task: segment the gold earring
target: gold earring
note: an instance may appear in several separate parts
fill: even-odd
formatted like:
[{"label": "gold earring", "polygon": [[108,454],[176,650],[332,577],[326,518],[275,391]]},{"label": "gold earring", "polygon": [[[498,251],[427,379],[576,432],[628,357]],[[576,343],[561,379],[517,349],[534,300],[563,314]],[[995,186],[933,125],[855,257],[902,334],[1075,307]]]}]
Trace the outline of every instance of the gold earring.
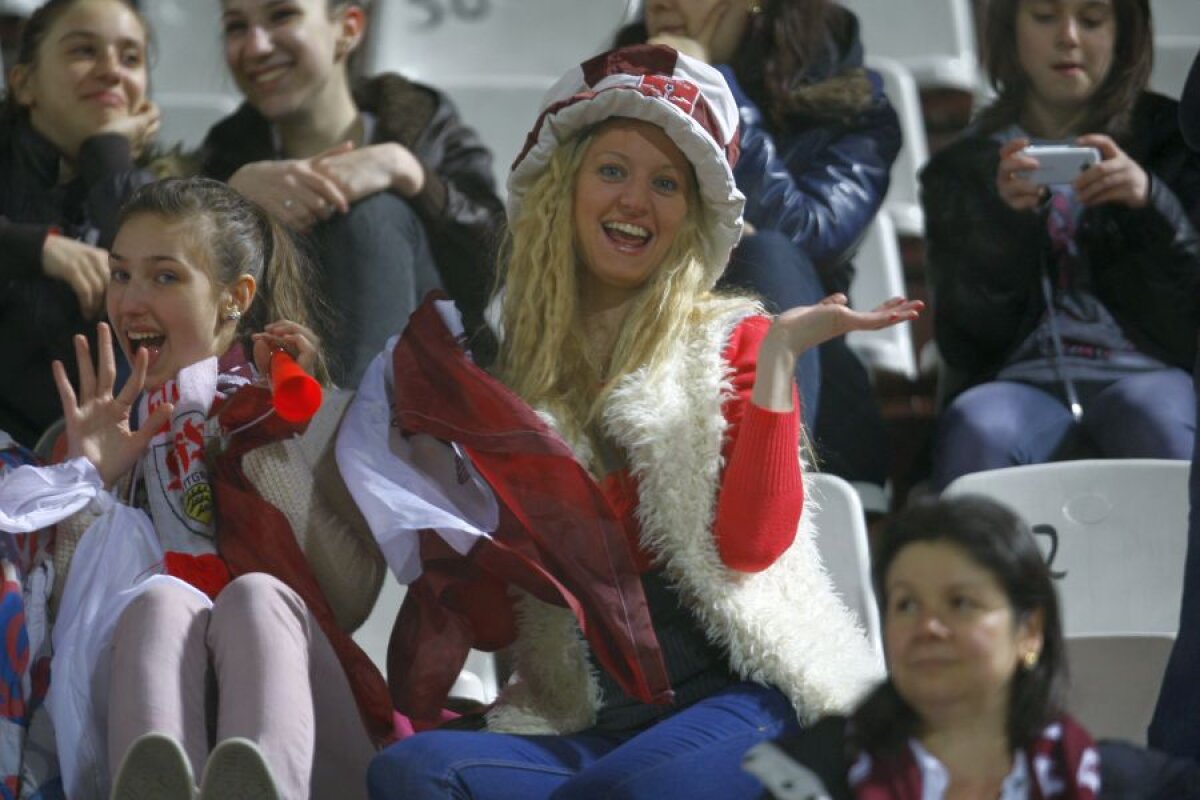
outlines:
[{"label": "gold earring", "polygon": [[753,16],[760,15],[763,11],[763,7],[761,2],[756,1],[751,4],[748,9],[748,13]]},{"label": "gold earring", "polygon": [[1039,653],[1035,650],[1029,650],[1022,657],[1022,661],[1024,666],[1027,670],[1031,670],[1035,668],[1039,659]]}]

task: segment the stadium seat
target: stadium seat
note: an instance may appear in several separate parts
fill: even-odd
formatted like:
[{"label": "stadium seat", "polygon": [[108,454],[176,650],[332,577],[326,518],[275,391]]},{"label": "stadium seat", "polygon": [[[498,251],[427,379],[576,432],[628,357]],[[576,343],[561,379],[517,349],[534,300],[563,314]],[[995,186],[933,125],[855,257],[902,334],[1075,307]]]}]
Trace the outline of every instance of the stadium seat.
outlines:
[{"label": "stadium seat", "polygon": [[869,545],[863,507],[854,488],[842,478],[827,473],[813,473],[808,476],[807,486],[814,504],[813,523],[817,531],[817,543],[823,563],[842,599],[857,616],[876,652],[882,660],[883,652],[879,613],[871,581]]},{"label": "stadium seat", "polygon": [[1165,634],[1173,637],[1178,628],[1187,535],[1189,461],[1131,460],[1084,460],[1025,466],[975,473],[961,477],[946,488],[945,495],[982,494],[1009,505],[1029,522],[1055,576],[1063,607],[1065,633],[1069,636],[1120,634]]},{"label": "stadium seat", "polygon": [[[1192,35],[1183,36],[1179,35],[1159,36],[1155,38],[1154,64],[1149,85],[1153,90],[1176,99],[1180,97],[1190,68],[1200,51],[1200,32]],[[1195,6],[1200,10],[1200,2],[1196,2]]]},{"label": "stadium seat", "polygon": [[[353,634],[353,639],[367,654],[383,674],[387,672],[387,649],[396,616],[404,597],[406,590],[389,569],[386,575],[376,603],[367,619]],[[490,703],[495,699],[499,688],[494,654],[472,650],[463,669],[450,692],[450,697],[472,700],[482,704]]]},{"label": "stadium seat", "polygon": [[902,147],[892,167],[890,188],[884,202],[884,209],[889,215],[898,234],[907,236],[922,237],[924,233],[923,211],[920,203],[918,173],[928,160],[929,156],[925,125],[917,85],[912,75],[904,65],[895,59],[882,57],[869,57],[866,61],[867,66],[880,74],[887,95],[899,118],[902,136]]},{"label": "stadium seat", "polygon": [[[849,293],[852,306],[859,309],[871,309],[888,299],[906,294],[904,275],[899,246],[894,226],[888,214],[879,214],[872,223],[855,257],[856,274]],[[910,324],[902,324],[875,331],[853,331],[847,335],[847,343],[871,370],[898,374],[913,380],[919,377]]]},{"label": "stadium seat", "polygon": [[889,57],[905,64],[921,87],[958,89],[978,96],[982,84],[976,45],[971,0],[842,0],[842,5],[855,12],[859,19],[865,51],[873,57]]},{"label": "stadium seat", "polygon": [[237,108],[239,99],[228,94],[195,92],[156,92],[153,97],[161,112],[161,126],[157,136],[158,144],[166,149],[180,143],[186,153],[200,145],[211,126]]},{"label": "stadium seat", "polygon": [[1114,634],[1067,637],[1066,645],[1070,676],[1067,708],[1095,738],[1119,738],[1144,746],[1148,726],[1156,704],[1163,676],[1174,641],[1174,636],[1163,634]]},{"label": "stadium seat", "polygon": [[1155,35],[1186,36],[1200,36],[1200,4],[1193,0],[1151,0],[1151,6]]}]

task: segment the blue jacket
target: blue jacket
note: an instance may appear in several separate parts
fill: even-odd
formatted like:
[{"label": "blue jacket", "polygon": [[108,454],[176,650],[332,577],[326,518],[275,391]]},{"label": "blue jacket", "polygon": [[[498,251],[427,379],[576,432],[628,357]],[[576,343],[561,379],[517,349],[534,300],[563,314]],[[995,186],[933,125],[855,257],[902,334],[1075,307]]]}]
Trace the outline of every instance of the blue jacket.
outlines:
[{"label": "blue jacket", "polygon": [[[848,261],[880,207],[889,185],[891,166],[902,144],[898,117],[883,92],[881,78],[868,70],[872,98],[865,109],[848,121],[790,116],[782,129],[774,129],[766,115],[743,90],[729,65],[718,65],[739,105],[741,124],[741,154],[734,171],[738,188],[747,196],[745,219],[757,229],[783,232],[814,261],[828,290],[846,290],[851,273]],[[856,22],[850,27],[853,34],[839,42],[831,38],[827,58],[810,72],[813,83],[841,80],[843,72],[863,66],[863,55]]]}]

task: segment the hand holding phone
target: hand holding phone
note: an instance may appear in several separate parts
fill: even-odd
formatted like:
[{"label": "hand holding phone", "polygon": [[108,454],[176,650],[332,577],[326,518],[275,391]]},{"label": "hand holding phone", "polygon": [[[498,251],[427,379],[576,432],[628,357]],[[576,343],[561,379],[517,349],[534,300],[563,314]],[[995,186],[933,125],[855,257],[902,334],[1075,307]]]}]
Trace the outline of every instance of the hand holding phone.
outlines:
[{"label": "hand holding phone", "polygon": [[1040,186],[1049,186],[1070,184],[1085,170],[1101,160],[1100,151],[1094,147],[1063,145],[1032,145],[1022,149],[1021,154],[1032,158],[1038,162],[1037,169],[1019,172],[1020,177]]}]

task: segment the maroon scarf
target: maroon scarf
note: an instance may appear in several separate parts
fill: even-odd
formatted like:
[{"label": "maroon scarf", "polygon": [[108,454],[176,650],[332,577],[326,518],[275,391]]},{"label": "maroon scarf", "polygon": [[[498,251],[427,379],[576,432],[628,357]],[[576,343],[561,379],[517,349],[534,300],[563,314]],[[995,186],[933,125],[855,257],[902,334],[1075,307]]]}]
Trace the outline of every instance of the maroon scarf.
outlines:
[{"label": "maroon scarf", "polygon": [[[1096,800],[1100,787],[1100,761],[1090,735],[1069,716],[1065,715],[1046,727],[1025,751],[1030,770],[1030,800]],[[855,800],[922,800],[921,772],[915,756],[906,744],[898,753],[871,758],[868,774],[854,785]]]}]

